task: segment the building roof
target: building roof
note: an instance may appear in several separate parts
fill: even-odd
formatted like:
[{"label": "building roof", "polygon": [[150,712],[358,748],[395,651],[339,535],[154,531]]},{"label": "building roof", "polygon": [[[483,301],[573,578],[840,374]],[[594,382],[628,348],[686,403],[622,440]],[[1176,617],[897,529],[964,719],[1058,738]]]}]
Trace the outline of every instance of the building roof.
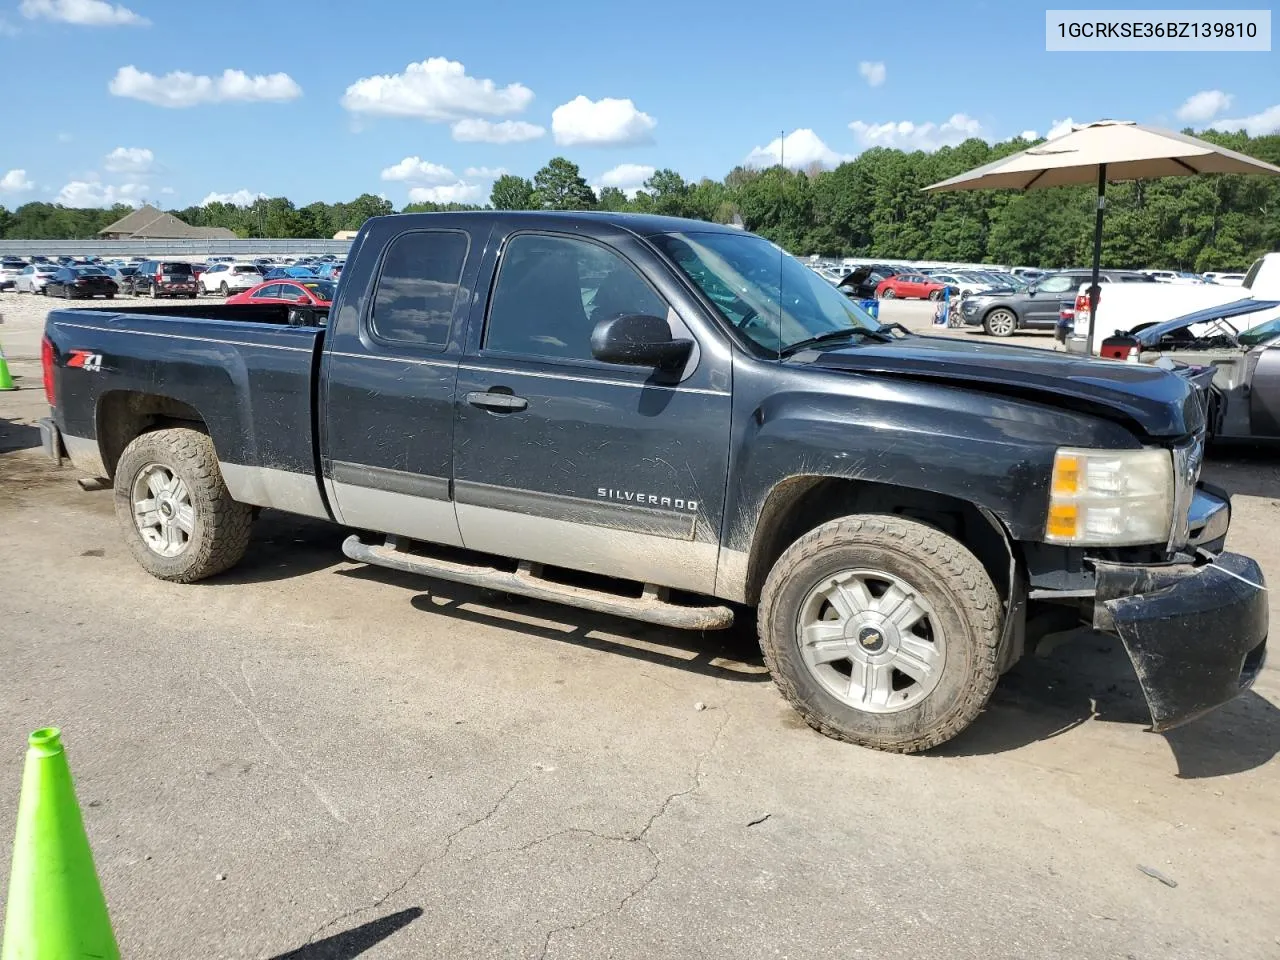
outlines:
[{"label": "building roof", "polygon": [[164,212],[149,204],[145,205],[99,231],[99,235],[112,236],[127,239],[236,239],[235,233],[226,227],[193,227],[171,214]]}]

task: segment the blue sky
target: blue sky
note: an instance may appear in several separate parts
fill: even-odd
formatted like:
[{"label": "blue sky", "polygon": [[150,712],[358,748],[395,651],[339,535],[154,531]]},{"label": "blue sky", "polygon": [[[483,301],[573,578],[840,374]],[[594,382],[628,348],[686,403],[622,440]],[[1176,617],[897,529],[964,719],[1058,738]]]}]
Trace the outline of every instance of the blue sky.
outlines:
[{"label": "blue sky", "polygon": [[364,191],[386,195],[398,208],[413,198],[483,202],[498,170],[530,176],[554,154],[570,157],[592,184],[635,189],[652,167],[673,167],[688,178],[719,177],[748,158],[763,166],[776,157],[778,132],[787,130],[787,165],[832,164],[874,145],[930,149],[975,134],[991,140],[1106,117],[1196,129],[1228,119],[1256,134],[1280,131],[1280,64],[1275,53],[1046,53],[1043,6],[1022,2],[782,5],[762,0],[651,2],[641,6],[562,1],[443,3],[391,1],[296,4],[227,1],[199,5],[145,0],[0,0],[0,89],[6,92],[0,138],[0,203],[11,208],[34,198],[83,206],[146,200],[177,208],[221,196],[284,195],[299,203],[350,199]]}]

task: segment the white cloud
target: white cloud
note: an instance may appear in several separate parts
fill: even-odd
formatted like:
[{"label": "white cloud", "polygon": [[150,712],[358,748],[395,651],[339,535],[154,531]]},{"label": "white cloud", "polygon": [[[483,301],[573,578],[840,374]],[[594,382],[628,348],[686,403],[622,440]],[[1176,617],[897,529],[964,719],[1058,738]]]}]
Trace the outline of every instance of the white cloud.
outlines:
[{"label": "white cloud", "polygon": [[163,195],[173,195],[176,193],[175,189],[171,187],[166,186],[161,188],[159,192]]},{"label": "white cloud", "polygon": [[444,185],[456,180],[456,176],[449,168],[423,160],[415,155],[404,159],[397,163],[382,170],[380,176],[383,181],[398,181],[416,183],[426,185]]},{"label": "white cloud", "polygon": [[629,198],[633,198],[643,187],[644,182],[656,173],[656,168],[652,166],[632,163],[623,163],[601,174],[594,186],[597,190],[604,187],[614,187],[620,189]]},{"label": "white cloud", "polygon": [[7,171],[0,179],[0,193],[17,193],[29,191],[35,187],[34,182],[27,178],[25,169],[17,168]]},{"label": "white cloud", "polygon": [[1256,114],[1240,118],[1215,120],[1210,126],[1216,130],[1233,132],[1243,129],[1252,137],[1280,133],[1280,104],[1276,104]]},{"label": "white cloud", "polygon": [[1074,125],[1074,121],[1070,116],[1062,120],[1054,120],[1045,136],[1047,140],[1052,140],[1063,136],[1071,132]]},{"label": "white cloud", "polygon": [[881,124],[868,124],[860,120],[850,123],[849,128],[858,140],[862,148],[881,147],[896,148],[909,151],[918,150],[929,152],[944,146],[954,146],[971,137],[980,136],[983,129],[978,121],[962,113],[956,113],[947,120],[939,124],[928,122],[917,124],[910,121],[889,122]]},{"label": "white cloud", "polygon": [[453,139],[460,142],[483,142],[499,144],[524,142],[537,139],[545,135],[545,128],[529,122],[509,120],[494,122],[478,118],[468,118],[454,122],[451,129]]},{"label": "white cloud", "polygon": [[159,77],[129,65],[119,69],[109,84],[109,90],[113,95],[135,99],[166,108],[184,108],[206,103],[237,101],[288,101],[303,95],[300,86],[286,73],[250,76],[239,70],[227,69],[218,77],[196,75],[183,71],[175,71]]},{"label": "white cloud", "polygon": [[1039,139],[1039,136],[1036,130],[1032,129],[1028,129],[1021,132],[1019,136],[1022,140],[1033,141]]},{"label": "white cloud", "polygon": [[1209,120],[1229,108],[1233,100],[1233,96],[1222,91],[1216,89],[1198,92],[1192,95],[1180,106],[1176,112],[1178,119],[1190,123],[1201,123]]},{"label": "white cloud", "polygon": [[257,193],[244,189],[228,193],[211,192],[197,204],[202,207],[215,203],[225,203],[237,206],[251,206],[257,199],[266,199],[267,195],[259,192]]},{"label": "white cloud", "polygon": [[453,184],[427,187],[416,187],[409,189],[409,202],[458,203],[480,203],[486,198],[486,191],[482,185],[459,180]]},{"label": "white cloud", "polygon": [[55,202],[64,206],[79,208],[104,208],[119,204],[140,206],[148,190],[147,185],[139,183],[127,183],[120,185],[105,185],[96,181],[73,180],[62,187],[57,196]]},{"label": "white cloud", "polygon": [[86,26],[112,26],[121,25],[148,26],[150,21],[122,5],[113,5],[105,0],[23,0],[19,8],[22,15],[29,19],[44,19]]},{"label": "white cloud", "polygon": [[557,108],[552,113],[552,130],[556,143],[563,145],[614,146],[653,143],[653,131],[658,122],[647,114],[638,110],[631,99],[602,98],[597,102],[581,95]]},{"label": "white cloud", "polygon": [[430,121],[459,120],[469,114],[501,115],[521,112],[533,99],[533,91],[518,82],[499,88],[493,81],[468,76],[462,63],[442,57],[434,57],[417,63],[409,63],[403,73],[360,78],[348,87],[340,102],[345,109],[357,113],[419,118]]},{"label": "white cloud", "polygon": [[117,147],[104,158],[104,166],[109,172],[120,173],[144,174],[152,171],[154,164],[154,156],[152,150],[145,148],[135,148]]},{"label": "white cloud", "polygon": [[837,153],[825,144],[812,129],[800,128],[782,138],[776,138],[766,145],[754,148],[744,161],[748,166],[763,167],[775,166],[782,162],[790,169],[806,168],[816,163],[825,167],[833,167],[852,157]]},{"label": "white cloud", "polygon": [[492,168],[484,166],[477,167],[467,167],[463,174],[467,177],[485,181],[493,181],[509,173],[508,169],[501,167]]},{"label": "white cloud", "polygon": [[885,82],[887,73],[886,66],[883,62],[879,62],[861,61],[858,68],[860,74],[866,81],[869,86],[873,87],[877,87],[881,85]]}]

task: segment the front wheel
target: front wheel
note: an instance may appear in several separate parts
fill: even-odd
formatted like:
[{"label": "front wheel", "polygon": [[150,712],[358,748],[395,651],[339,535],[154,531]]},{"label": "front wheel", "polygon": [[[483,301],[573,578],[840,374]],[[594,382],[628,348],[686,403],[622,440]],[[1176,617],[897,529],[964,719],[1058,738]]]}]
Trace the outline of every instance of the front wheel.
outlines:
[{"label": "front wheel", "polygon": [[890,288],[878,293],[879,298],[889,300],[894,299],[896,295],[894,290]]},{"label": "front wheel", "polygon": [[131,552],[145,571],[160,579],[184,583],[197,581],[229,569],[243,557],[249,542],[253,508],[233,500],[223,481],[213,444],[207,434],[191,428],[169,428],[142,434],[127,446],[118,463],[114,478],[115,510]]},{"label": "front wheel", "polygon": [[826,736],[886,751],[911,753],[937,746],[963,731],[980,714],[996,685],[1002,604],[992,581],[978,559],[959,542],[929,526],[896,516],[854,515],[823,524],[794,543],[776,562],[765,584],[758,613],[761,644],[767,664],[780,691],[807,723]]},{"label": "front wheel", "polygon": [[929,291],[928,298],[931,301],[938,301],[942,299],[942,291],[938,290]]},{"label": "front wheel", "polygon": [[1014,313],[1008,309],[1000,308],[990,312],[984,320],[984,328],[989,335],[1000,337],[1010,337],[1017,331],[1017,319]]}]

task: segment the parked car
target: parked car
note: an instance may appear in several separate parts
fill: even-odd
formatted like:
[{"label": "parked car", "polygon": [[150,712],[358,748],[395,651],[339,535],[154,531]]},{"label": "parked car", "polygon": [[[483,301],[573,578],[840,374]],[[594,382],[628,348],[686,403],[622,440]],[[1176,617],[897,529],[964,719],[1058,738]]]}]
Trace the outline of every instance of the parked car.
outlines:
[{"label": "parked car", "polygon": [[[1207,415],[1209,436],[1218,439],[1280,439],[1280,316],[1274,315],[1280,301],[1245,298],[1230,304],[1205,308],[1167,322],[1149,326],[1135,333],[1114,335],[1101,342],[1102,358],[1162,365],[1186,364],[1202,372],[1209,398]],[[1260,316],[1272,318],[1257,324]]]},{"label": "parked car", "polygon": [[264,278],[262,268],[253,263],[219,262],[211,265],[200,277],[198,282],[202,293],[217,293],[224,297],[249,289],[261,283]]},{"label": "parked car", "polygon": [[972,296],[990,291],[995,285],[989,280],[978,275],[960,272],[931,270],[928,275],[931,280],[951,287],[965,296]]},{"label": "parked car", "polygon": [[764,238],[717,224],[638,215],[483,212],[377,216],[364,223],[327,327],[289,324],[288,306],[235,304],[115,314],[109,324],[87,324],[81,311],[50,311],[41,355],[53,415],[40,423],[45,451],[114,484],[119,529],[133,556],[153,577],[187,584],[230,569],[247,552],[255,507],[273,507],[346,525],[349,560],[691,630],[725,628],[753,606],[766,662],[785,698],[823,734],[881,749],[914,752],[949,740],[980,716],[999,678],[1054,616],[1116,636],[1131,658],[1156,731],[1190,721],[1248,689],[1264,663],[1269,598],[1257,563],[1222,549],[1231,519],[1228,500],[1198,482],[1205,411],[1188,379],[1144,365],[1084,361],[1059,354],[915,334],[879,323]]},{"label": "parked car", "polygon": [[104,266],[100,267],[116,282],[118,288],[118,292],[123,292],[130,284],[133,276],[137,275],[137,268],[130,266]]},{"label": "parked car", "polygon": [[314,278],[307,279],[266,281],[228,298],[227,304],[298,304],[327,307],[331,305],[336,287],[333,281]]},{"label": "parked car", "polygon": [[103,297],[111,300],[118,291],[118,286],[103,268],[91,266],[65,266],[60,268],[46,281],[44,293],[49,296],[59,296],[69,299]]},{"label": "parked car", "polygon": [[17,280],[28,266],[25,262],[14,260],[0,261],[0,290],[15,288]]},{"label": "parked car", "polygon": [[[1074,270],[1049,274],[1035,283],[1010,292],[994,292],[967,298],[961,306],[961,314],[967,326],[982,326],[989,335],[1000,337],[1012,336],[1020,329],[1056,329],[1059,325],[1064,301],[1074,304],[1077,289],[1082,282],[1088,282],[1092,275],[1090,270]],[[1100,282],[1150,282],[1148,278],[1131,271],[1105,271],[1100,271]]]},{"label": "parked car", "polygon": [[318,269],[316,276],[322,279],[331,280],[335,282],[339,280],[345,264],[332,262],[327,262]]},{"label": "parked car", "polygon": [[191,264],[184,262],[163,260],[147,260],[139,264],[136,274],[130,278],[129,292],[134,296],[147,295],[153,298],[183,296],[189,298],[196,298],[199,290]]},{"label": "parked car", "polygon": [[1221,272],[1208,272],[1202,275],[1207,280],[1218,285],[1233,286],[1240,286],[1244,283],[1245,273]]},{"label": "parked car", "polygon": [[267,271],[263,278],[268,280],[279,279],[300,279],[313,278],[316,276],[315,271],[307,266],[293,266],[277,267]]},{"label": "parked car", "polygon": [[933,280],[924,274],[907,272],[896,274],[881,281],[876,288],[876,296],[882,299],[908,298],[936,300],[941,299],[946,288],[946,283]]},{"label": "parked car", "polygon": [[46,284],[59,268],[51,263],[34,263],[25,267],[15,280],[15,290],[19,293],[45,293]]},{"label": "parked car", "polygon": [[1036,268],[1016,266],[1009,269],[1009,273],[1016,277],[1024,283],[1032,283],[1036,282],[1047,275],[1048,271]]}]

